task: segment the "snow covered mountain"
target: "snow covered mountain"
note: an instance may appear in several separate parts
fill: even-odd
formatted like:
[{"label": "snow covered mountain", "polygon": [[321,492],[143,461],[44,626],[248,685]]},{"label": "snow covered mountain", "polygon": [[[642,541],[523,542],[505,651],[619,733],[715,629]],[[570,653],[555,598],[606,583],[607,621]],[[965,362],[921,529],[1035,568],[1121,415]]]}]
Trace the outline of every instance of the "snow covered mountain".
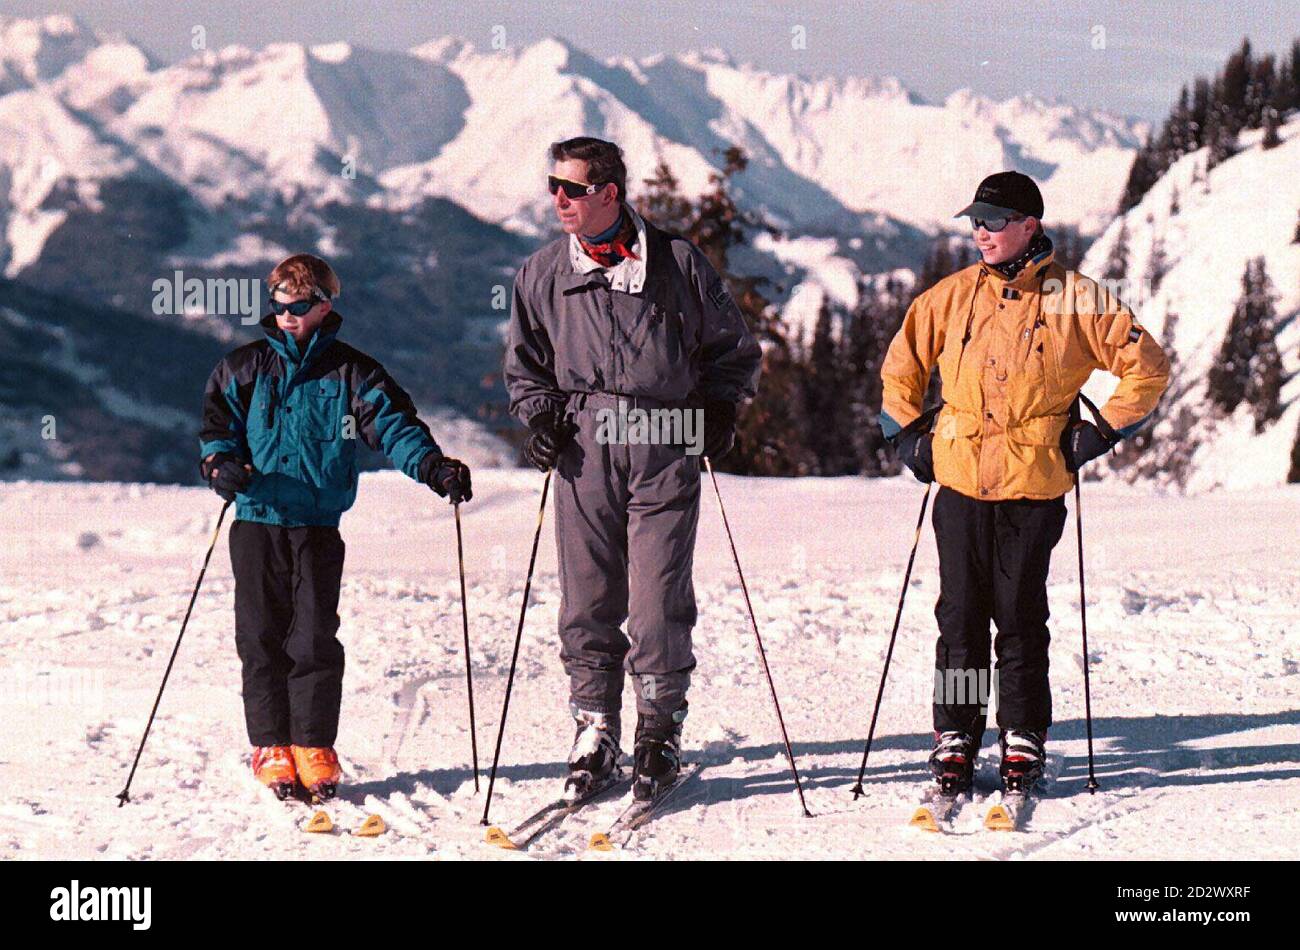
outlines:
[{"label": "snow covered mountain", "polygon": [[[131,85],[157,66],[145,52],[119,36],[89,29],[73,17],[54,15],[39,19],[20,19],[0,17],[0,94],[57,82],[70,92],[74,86],[85,92],[97,87],[103,95],[117,87]],[[94,101],[83,98],[82,103]]]},{"label": "snow covered mountain", "polygon": [[[123,160],[163,173],[207,207],[262,194],[308,194],[312,200],[364,200],[409,206],[431,195],[451,198],[486,220],[534,233],[549,227],[546,195],[537,186],[549,142],[581,130],[618,139],[628,149],[633,183],[667,160],[688,191],[702,190],[723,146],[740,144],[753,160],[740,186],[749,202],[794,231],[898,231],[899,225],[931,229],[946,223],[986,170],[1015,166],[1041,177],[1055,221],[1095,233],[1107,219],[1145,124],[1023,97],[999,103],[959,90],[941,104],[927,103],[892,79],[812,78],[768,73],[712,53],[601,62],[557,38],[506,51],[479,51],[465,41],[445,37],[405,53],[376,51],[344,43],[313,46],[277,42],[258,50],[230,46],[160,68],[128,41],[94,33],[67,16],[40,20],[0,19],[0,93],[29,92],[9,107],[1,128],[25,133],[26,149],[10,144],[0,156],[8,178],[28,182],[63,171],[84,182],[121,174]],[[30,213],[33,193],[9,196],[9,203]],[[30,247],[7,264],[10,277],[32,256]],[[72,139],[77,160],[58,145]]]},{"label": "snow covered mountain", "polygon": [[442,40],[415,48],[414,54],[445,67],[461,79],[474,105],[464,114],[464,129],[432,162],[388,171],[384,180],[398,189],[472,195],[494,219],[544,220],[547,202],[537,196],[533,176],[494,160],[503,148],[541,168],[547,143],[578,127],[619,140],[628,152],[632,182],[646,176],[660,158],[669,162],[687,190],[701,190],[716,162],[715,150],[733,143],[745,148],[753,161],[742,185],[749,201],[792,230],[824,231],[849,224],[868,231],[885,225],[882,215],[925,229],[947,225],[985,170],[1015,167],[1043,178],[1047,202],[1056,220],[1095,233],[1107,220],[1146,124],[1043,102],[1030,95],[998,103],[962,89],[942,103],[929,103],[893,79],[813,78],[768,72],[736,62],[720,51],[602,62],[553,37],[514,51],[480,52],[466,42]]},{"label": "snow covered mountain", "polygon": [[177,326],[231,343],[255,334],[230,314],[153,312],[154,283],[181,271],[186,279],[258,278],[291,250],[314,250],[340,263],[350,335],[407,379],[418,401],[489,418],[500,399],[498,352],[484,329],[503,315],[494,305],[519,262],[554,227],[542,181],[549,142],[581,132],[617,139],[628,151],[633,188],[663,160],[691,194],[704,189],[726,146],[743,146],[751,162],[734,183],[742,202],[788,232],[788,242],[759,241],[746,249],[746,267],[776,279],[778,300],[800,285],[811,313],[818,294],[850,295],[857,276],[919,265],[932,229],[946,226],[984,172],[1014,166],[1039,175],[1057,222],[1096,231],[1114,205],[1144,124],[1025,97],[998,103],[964,91],[930,104],[891,79],[818,79],[767,73],[714,52],[603,62],[556,38],[505,51],[478,50],[464,40],[444,38],[398,53],[341,43],[206,50],[173,65],[161,65],[128,39],[92,30],[70,16],[26,20],[0,17],[0,276],[91,308],[112,307],[156,321],[160,335]]},{"label": "snow covered mountain", "polygon": [[[1122,263],[1122,296],[1131,303],[1143,326],[1163,340],[1174,360],[1175,376],[1160,408],[1151,451],[1121,472],[1128,478],[1151,475],[1194,492],[1218,487],[1249,488],[1281,484],[1288,478],[1300,422],[1300,298],[1300,122],[1299,115],[1280,128],[1281,145],[1264,149],[1261,130],[1242,133],[1237,154],[1206,172],[1207,149],[1182,156],[1130,212],[1115,220],[1091,247],[1079,270],[1100,278],[1113,260]],[[1262,257],[1272,287],[1278,330],[1275,343],[1283,363],[1282,414],[1258,432],[1251,407],[1243,403],[1229,416],[1216,409],[1208,393],[1209,377],[1242,290],[1242,278],[1248,262]],[[1112,377],[1098,377],[1090,393],[1104,397],[1113,387]]]}]

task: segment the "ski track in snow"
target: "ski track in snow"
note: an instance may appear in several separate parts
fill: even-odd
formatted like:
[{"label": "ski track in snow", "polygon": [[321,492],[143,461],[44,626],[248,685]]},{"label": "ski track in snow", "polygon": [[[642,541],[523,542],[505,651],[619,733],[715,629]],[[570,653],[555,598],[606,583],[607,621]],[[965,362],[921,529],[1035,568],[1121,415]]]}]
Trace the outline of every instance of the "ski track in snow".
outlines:
[{"label": "ski track in snow", "polygon": [[[1049,780],[1021,834],[981,830],[997,784],[995,729],[987,731],[974,796],[946,835],[926,835],[905,826],[925,780],[937,572],[930,528],[922,542],[861,800],[851,797],[921,491],[909,480],[720,480],[814,819],[801,817],[734,570],[710,491],[704,497],[696,568],[700,613],[685,754],[707,766],[622,853],[586,853],[585,840],[619,813],[620,799],[595,804],[521,855],[485,846],[481,817],[541,480],[527,471],[483,471],[464,517],[482,792],[473,789],[452,520],[444,505],[394,472],[367,476],[342,529],[348,549],[340,611],[347,666],[339,749],[346,774],[330,835],[302,833],[311,807],[277,801],[249,777],[232,626],[232,583],[223,531],[125,808],[116,804],[215,522],[218,501],[200,489],[152,486],[10,483],[0,497],[0,698],[7,724],[0,741],[0,858],[494,858],[507,860],[679,858],[1297,858],[1300,827],[1293,804],[1300,789],[1297,490],[1169,498],[1118,487],[1084,487],[1097,794],[1088,795],[1073,527],[1056,550],[1050,584],[1055,725],[1049,739]],[[509,827],[557,794],[572,730],[554,630],[558,598],[551,519],[548,513],[491,813],[492,823]],[[348,834],[371,812],[383,817],[389,831],[375,840]],[[634,714],[629,690],[623,715],[630,735]]]}]

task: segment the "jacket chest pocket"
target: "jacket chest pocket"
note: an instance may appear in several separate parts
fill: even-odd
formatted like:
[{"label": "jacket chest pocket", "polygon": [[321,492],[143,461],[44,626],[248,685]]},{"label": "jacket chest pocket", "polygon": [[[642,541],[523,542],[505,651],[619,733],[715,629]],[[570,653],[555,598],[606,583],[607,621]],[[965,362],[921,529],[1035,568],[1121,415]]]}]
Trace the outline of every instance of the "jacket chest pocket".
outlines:
[{"label": "jacket chest pocket", "polygon": [[1048,358],[1048,350],[1053,346],[1049,328],[1041,312],[1037,312],[1024,320],[1018,335],[1013,344],[1012,361],[1013,370],[1024,375],[1030,383],[1039,386],[1045,382],[1046,366]]},{"label": "jacket chest pocket", "polygon": [[304,384],[303,414],[303,434],[308,438],[320,441],[330,441],[338,437],[341,431],[342,389],[340,380],[324,379],[317,379]]},{"label": "jacket chest pocket", "polygon": [[629,298],[626,304],[623,316],[627,329],[626,342],[633,355],[640,355],[645,352],[657,358],[670,360],[675,363],[683,359],[693,348],[686,343],[685,316],[673,301]]}]

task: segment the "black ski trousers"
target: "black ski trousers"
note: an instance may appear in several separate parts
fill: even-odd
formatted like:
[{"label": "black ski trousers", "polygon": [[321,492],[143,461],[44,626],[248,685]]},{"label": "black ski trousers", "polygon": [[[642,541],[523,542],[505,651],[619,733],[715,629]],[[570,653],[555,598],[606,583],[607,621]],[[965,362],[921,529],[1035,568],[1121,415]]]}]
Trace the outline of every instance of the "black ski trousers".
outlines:
[{"label": "black ski trousers", "polygon": [[237,520],[231,526],[229,545],[235,584],[236,647],[242,664],[243,698],[247,730],[251,745],[333,746],[337,734],[345,653],[336,635],[340,625],[338,607],[345,546],[337,528],[326,526],[289,527]]},{"label": "black ski trousers", "polygon": [[[991,690],[996,689],[998,727],[1045,733],[1051,722],[1047,582],[1051,552],[1062,536],[1067,513],[1064,497],[1048,500],[981,501],[941,486],[934,501],[933,522],[940,564],[940,594],[934,611],[940,632],[936,648],[933,719],[935,731],[965,731],[981,742]],[[996,624],[996,669],[990,678],[990,622]]]}]

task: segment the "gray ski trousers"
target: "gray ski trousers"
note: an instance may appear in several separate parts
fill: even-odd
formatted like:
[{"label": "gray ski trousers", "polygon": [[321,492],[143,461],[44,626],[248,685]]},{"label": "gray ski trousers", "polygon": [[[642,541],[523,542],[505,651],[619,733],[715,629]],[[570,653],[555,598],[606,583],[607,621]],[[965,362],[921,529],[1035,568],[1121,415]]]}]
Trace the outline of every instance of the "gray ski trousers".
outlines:
[{"label": "gray ski trousers", "polygon": [[684,445],[611,443],[598,437],[600,410],[616,410],[620,398],[637,407],[663,407],[656,400],[584,393],[571,396],[567,411],[578,432],[556,463],[555,520],[562,599],[559,618],[561,657],[570,680],[572,703],[580,709],[599,712],[620,711],[625,668],[635,685],[638,714],[668,716],[683,706],[693,667],[692,631],[697,615],[692,576],[694,546],[699,513],[701,456],[687,453]]}]

